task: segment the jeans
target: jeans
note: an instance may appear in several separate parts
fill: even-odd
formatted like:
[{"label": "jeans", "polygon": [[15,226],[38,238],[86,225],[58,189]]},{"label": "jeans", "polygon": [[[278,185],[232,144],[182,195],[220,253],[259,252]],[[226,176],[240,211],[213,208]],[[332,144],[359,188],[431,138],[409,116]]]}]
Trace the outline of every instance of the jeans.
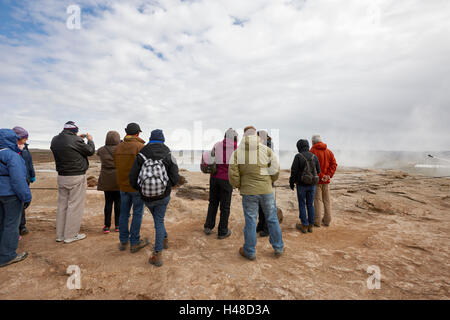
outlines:
[{"label": "jeans", "polygon": [[282,234],[277,215],[274,194],[253,195],[242,195],[242,201],[245,219],[244,236],[245,242],[243,248],[246,255],[250,257],[255,256],[256,251],[255,249],[257,241],[256,228],[256,223],[258,215],[258,207],[261,206],[265,216],[270,236],[269,240],[274,250],[282,252],[284,245],[282,238]]},{"label": "jeans", "polygon": [[119,225],[120,212],[121,200],[120,195],[120,191],[104,191],[105,197],[105,203],[104,212],[105,220],[104,224],[107,228],[111,227],[111,220],[113,207],[114,205],[114,223],[117,228]]},{"label": "jeans", "polygon": [[1,196],[0,199],[0,264],[6,263],[14,259],[17,255],[16,251],[18,247],[19,235],[19,226],[21,218],[21,214],[23,209],[23,202],[21,202],[17,196]]},{"label": "jeans", "polygon": [[[307,186],[297,185],[297,195],[299,206],[299,217],[303,226],[314,225],[315,212],[314,203],[314,199],[316,187],[315,185],[311,185]],[[308,213],[308,218],[306,212],[306,208]]]},{"label": "jeans", "polygon": [[[124,192],[120,191],[121,199],[121,205],[119,223],[119,236],[120,242],[124,244],[130,242],[131,245],[137,245],[140,241],[140,231],[144,209],[144,203],[139,193],[137,192]],[[133,207],[133,215],[131,225],[129,229],[129,222],[131,207]]]},{"label": "jeans", "polygon": [[226,235],[228,232],[228,222],[230,214],[230,208],[232,196],[233,189],[229,181],[221,179],[210,177],[209,203],[207,217],[205,222],[204,227],[205,228],[213,229],[215,225],[217,212],[220,204],[220,219],[218,229],[218,235]]},{"label": "jeans", "polygon": [[152,215],[154,220],[155,234],[155,252],[160,252],[163,250],[164,242],[164,238],[168,237],[164,224],[164,220],[166,209],[168,205],[170,200],[170,195],[162,199],[150,202],[145,202],[145,204],[149,209]]}]

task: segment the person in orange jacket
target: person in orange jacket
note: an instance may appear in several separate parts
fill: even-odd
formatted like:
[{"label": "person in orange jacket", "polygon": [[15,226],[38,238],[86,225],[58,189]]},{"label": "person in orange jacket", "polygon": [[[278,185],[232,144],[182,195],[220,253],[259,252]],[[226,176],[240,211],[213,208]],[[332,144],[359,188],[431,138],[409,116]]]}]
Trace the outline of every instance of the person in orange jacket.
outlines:
[{"label": "person in orange jacket", "polygon": [[[321,171],[319,175],[319,182],[316,190],[314,202],[315,214],[315,227],[320,227],[322,223],[325,226],[329,226],[331,221],[331,204],[330,199],[329,184],[335,173],[337,165],[333,152],[327,148],[327,144],[323,143],[320,135],[313,135],[312,140],[313,145],[310,151],[311,152],[316,155],[319,160]],[[322,206],[324,210],[323,220],[322,218]]]}]

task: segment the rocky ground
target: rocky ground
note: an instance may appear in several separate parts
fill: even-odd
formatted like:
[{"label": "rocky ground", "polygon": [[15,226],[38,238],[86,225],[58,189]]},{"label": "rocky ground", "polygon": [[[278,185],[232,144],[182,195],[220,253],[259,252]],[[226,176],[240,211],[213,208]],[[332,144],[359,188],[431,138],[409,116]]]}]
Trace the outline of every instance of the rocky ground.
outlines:
[{"label": "rocky ground", "polygon": [[[301,234],[295,227],[298,217],[296,194],[288,188],[289,172],[283,171],[277,184],[277,204],[285,213],[281,226],[286,247],[285,254],[279,259],[275,258],[268,238],[258,238],[256,261],[249,261],[239,256],[238,249],[243,243],[244,221],[240,195],[234,191],[229,225],[233,232],[230,238],[218,241],[216,232],[208,236],[202,232],[208,204],[208,175],[183,171],[186,183],[173,192],[166,216],[166,227],[169,234],[170,248],[163,253],[164,264],[160,269],[148,264],[151,246],[136,253],[118,251],[118,233],[103,234],[103,194],[91,186],[87,192],[87,204],[81,231],[88,235],[85,240],[69,244],[55,243],[55,219],[57,199],[56,175],[53,162],[37,163],[37,182],[33,184],[33,202],[27,212],[29,233],[20,242],[18,251],[28,251],[30,255],[25,261],[0,269],[0,299],[450,299],[450,293],[450,215],[450,178],[432,178],[387,170],[339,169],[331,186],[332,192],[333,221],[330,227],[315,228],[312,234]],[[67,267],[75,264],[81,268],[81,290],[68,290]],[[380,289],[368,290],[369,266],[376,266],[381,272]],[[154,241],[153,219],[148,213],[144,216],[141,233]],[[92,161],[88,176],[98,177],[100,163]]]}]

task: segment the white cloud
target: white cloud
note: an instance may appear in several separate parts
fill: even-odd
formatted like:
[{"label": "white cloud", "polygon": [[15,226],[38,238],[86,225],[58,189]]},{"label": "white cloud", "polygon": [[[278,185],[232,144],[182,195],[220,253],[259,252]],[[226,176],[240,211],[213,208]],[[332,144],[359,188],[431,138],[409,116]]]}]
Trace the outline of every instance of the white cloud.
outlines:
[{"label": "white cloud", "polygon": [[[140,123],[147,139],[151,129],[163,128],[168,139],[177,128],[192,129],[194,121],[203,121],[203,127],[224,130],[229,127],[242,128],[249,123],[261,128],[280,129],[280,144],[282,149],[294,149],[298,138],[309,138],[314,133],[320,132],[332,148],[405,150],[450,149],[449,111],[450,93],[450,11],[449,1],[441,0],[364,1],[360,0],[336,1],[326,0],[302,1],[175,1],[76,1],[82,7],[81,30],[66,29],[67,7],[72,1],[48,1],[28,1],[23,11],[15,12],[16,17],[32,19],[43,27],[47,34],[30,34],[27,41],[0,36],[0,109],[5,111],[0,124],[3,128],[21,125],[29,129],[33,140],[49,140],[60,131],[65,121],[75,119],[84,130],[93,134],[100,146],[108,129],[122,131],[127,123],[133,121]],[[179,143],[168,140],[169,145],[180,149]],[[238,18],[243,24],[233,24]]]}]

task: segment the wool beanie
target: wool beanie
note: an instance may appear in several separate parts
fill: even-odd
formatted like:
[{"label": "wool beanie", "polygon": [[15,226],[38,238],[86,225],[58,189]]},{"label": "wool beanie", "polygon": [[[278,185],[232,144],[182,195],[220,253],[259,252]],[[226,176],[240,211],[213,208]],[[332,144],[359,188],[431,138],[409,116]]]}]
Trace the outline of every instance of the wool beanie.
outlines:
[{"label": "wool beanie", "polygon": [[67,121],[69,122],[66,122],[64,126],[64,130],[67,130],[73,132],[75,134],[77,134],[79,130],[79,129],[75,123],[76,122],[71,121]]},{"label": "wool beanie", "polygon": [[151,132],[150,141],[150,142],[155,141],[165,142],[165,138],[162,130],[160,129],[156,129]]},{"label": "wool beanie", "polygon": [[16,134],[17,135],[19,140],[22,139],[28,139],[29,134],[28,133],[24,128],[17,126],[12,129]]}]

